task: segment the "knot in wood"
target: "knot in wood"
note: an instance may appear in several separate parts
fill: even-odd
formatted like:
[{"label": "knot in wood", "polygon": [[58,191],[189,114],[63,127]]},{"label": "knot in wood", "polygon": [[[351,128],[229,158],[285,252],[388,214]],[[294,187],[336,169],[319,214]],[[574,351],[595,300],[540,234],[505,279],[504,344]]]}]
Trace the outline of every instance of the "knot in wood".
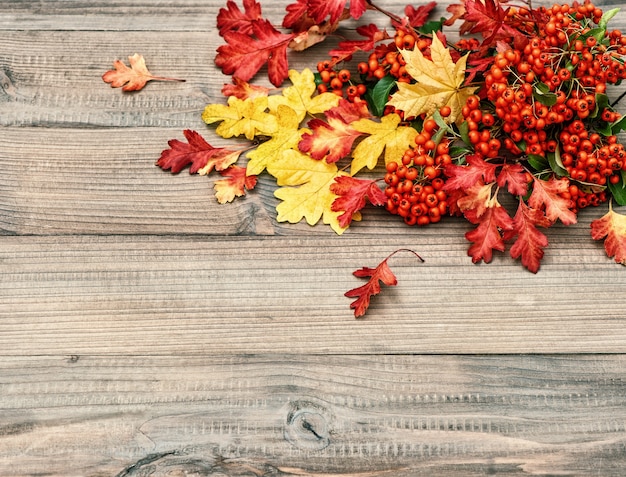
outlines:
[{"label": "knot in wood", "polygon": [[289,403],[284,434],[286,440],[296,447],[305,450],[320,450],[326,448],[330,443],[330,431],[331,415],[323,405],[307,401],[300,400]]}]

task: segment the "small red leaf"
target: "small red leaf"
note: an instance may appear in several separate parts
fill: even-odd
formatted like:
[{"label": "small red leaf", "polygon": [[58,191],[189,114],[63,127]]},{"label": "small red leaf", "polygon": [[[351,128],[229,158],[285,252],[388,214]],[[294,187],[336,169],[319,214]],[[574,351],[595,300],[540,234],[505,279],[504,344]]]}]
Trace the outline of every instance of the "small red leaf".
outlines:
[{"label": "small red leaf", "polygon": [[421,262],[425,261],[415,252],[408,249],[400,249],[393,252],[374,269],[368,267],[364,267],[353,272],[353,275],[360,278],[370,278],[365,285],[352,289],[345,293],[345,297],[358,298],[350,304],[350,308],[354,309],[355,318],[360,318],[365,314],[370,304],[371,297],[380,293],[381,289],[380,282],[388,286],[393,286],[397,285],[397,279],[389,267],[388,264],[389,259],[399,252],[404,251],[410,252],[417,257]]},{"label": "small red leaf", "polygon": [[539,269],[541,260],[544,254],[544,248],[548,246],[548,240],[546,236],[536,228],[537,226],[548,227],[553,224],[545,216],[544,211],[530,208],[525,204],[523,200],[520,200],[517,212],[513,220],[512,229],[505,231],[504,236],[505,241],[517,235],[517,239],[513,244],[510,251],[511,257],[516,258],[521,257],[521,263],[530,271],[536,274]]},{"label": "small red leaf", "polygon": [[234,1],[228,0],[225,8],[220,9],[217,16],[217,24],[220,36],[229,31],[238,31],[244,34],[248,34],[252,33],[252,22],[261,18],[261,5],[254,0],[243,0],[244,11],[242,12]]},{"label": "small red leaf", "polygon": [[219,171],[225,169],[237,160],[240,151],[233,150],[226,148],[216,148],[211,145],[198,133],[192,130],[184,130],[183,133],[188,143],[173,139],[167,142],[170,148],[162,151],[161,155],[155,164],[165,170],[171,170],[172,173],[178,173],[187,166],[191,164],[190,171],[191,175],[208,166],[208,173],[213,167]]}]

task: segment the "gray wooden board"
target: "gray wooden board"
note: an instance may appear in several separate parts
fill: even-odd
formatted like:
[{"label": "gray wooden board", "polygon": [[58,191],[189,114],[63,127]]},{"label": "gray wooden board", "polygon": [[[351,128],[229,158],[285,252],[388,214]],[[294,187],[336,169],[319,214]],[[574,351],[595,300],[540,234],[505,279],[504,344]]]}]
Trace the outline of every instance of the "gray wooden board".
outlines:
[{"label": "gray wooden board", "polygon": [[[626,275],[589,236],[590,223],[607,209],[585,209],[576,225],[548,229],[549,244],[541,271],[534,276],[504,254],[496,254],[491,264],[473,265],[467,255],[469,223],[455,218],[423,229],[408,228],[382,210],[368,207],[363,218],[340,237],[325,226],[277,223],[274,181],[263,175],[254,193],[229,205],[218,205],[212,192],[216,178],[166,173],[153,165],[170,139],[183,139],[182,129],[198,129],[214,146],[227,144],[199,119],[205,104],[224,101],[219,91],[229,79],[213,66],[214,50],[222,43],[214,24],[222,1],[56,1],[0,1],[0,476],[150,476],[167,475],[257,476],[570,475],[621,476],[625,462],[624,376]],[[410,248],[424,256],[424,264],[404,253],[389,261],[400,283],[374,298],[366,319],[355,321],[343,292],[364,283],[350,274],[356,268],[375,265],[397,248]],[[100,80],[105,70],[133,53],[143,54],[152,73],[186,79],[184,83],[149,83],[141,93],[125,94]],[[292,68],[314,67],[329,48],[330,42],[289,58]],[[264,14],[278,24],[284,12],[283,2],[263,2]],[[401,14],[406,2],[380,0],[379,5]],[[626,31],[626,13],[618,13],[611,25]],[[371,11],[363,20],[382,23]],[[352,35],[354,21],[342,31]]]}]

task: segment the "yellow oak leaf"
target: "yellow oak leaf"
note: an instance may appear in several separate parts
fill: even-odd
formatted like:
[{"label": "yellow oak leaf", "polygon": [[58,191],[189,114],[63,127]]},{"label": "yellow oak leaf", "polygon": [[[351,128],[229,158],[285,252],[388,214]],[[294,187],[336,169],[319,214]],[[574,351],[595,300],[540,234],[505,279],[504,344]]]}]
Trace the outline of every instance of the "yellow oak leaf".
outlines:
[{"label": "yellow oak leaf", "polygon": [[336,95],[329,92],[313,96],[316,91],[316,86],[314,76],[311,70],[307,68],[300,73],[295,70],[289,70],[289,77],[293,85],[284,89],[281,95],[273,95],[269,97],[269,110],[276,111],[279,105],[283,104],[292,108],[297,114],[300,121],[304,120],[307,114],[320,114],[338,105],[340,98]]},{"label": "yellow oak leaf", "polygon": [[202,118],[205,123],[210,124],[217,122],[221,122],[215,132],[224,138],[229,138],[235,136],[245,135],[248,140],[252,140],[256,135],[270,135],[277,131],[278,126],[277,121],[275,116],[266,112],[268,105],[268,97],[257,97],[253,99],[249,99],[241,100],[234,96],[228,98],[228,105],[218,104],[209,104],[202,114]]},{"label": "yellow oak leaf", "polygon": [[342,211],[336,212],[332,210],[332,204],[338,196],[330,191],[330,186],[335,183],[335,178],[347,174],[338,170],[336,164],[329,164],[325,161],[316,160],[296,150],[291,149],[284,152],[279,159],[268,165],[268,172],[277,179],[277,184],[282,187],[275,191],[274,195],[282,201],[276,208],[278,214],[276,219],[280,222],[298,223],[304,218],[309,225],[315,225],[321,219],[333,229],[337,234],[342,234],[346,227],[340,227],[338,218]]},{"label": "yellow oak leaf", "polygon": [[477,87],[463,87],[467,59],[467,55],[461,58],[454,64],[449,51],[435,34],[430,48],[432,61],[426,58],[418,48],[411,50],[402,50],[401,54],[406,63],[406,69],[412,78],[416,80],[415,84],[398,83],[398,91],[393,94],[388,104],[404,112],[406,118],[418,116],[425,113],[427,117],[445,105],[451,107],[451,114],[446,120],[451,123],[462,119],[461,111],[468,97],[474,93]]},{"label": "yellow oak leaf", "polygon": [[383,116],[379,122],[365,118],[351,123],[352,128],[362,133],[369,134],[369,137],[364,138],[356,147],[353,152],[353,159],[351,165],[351,174],[353,175],[364,167],[372,170],[378,163],[379,157],[385,152],[384,159],[386,164],[390,162],[399,162],[405,152],[413,142],[418,132],[412,127],[406,126],[399,126],[402,118],[396,113]]},{"label": "yellow oak leaf", "polygon": [[268,165],[279,159],[284,151],[291,149],[296,149],[303,133],[310,132],[308,129],[299,129],[300,122],[297,114],[291,107],[284,105],[279,105],[276,112],[276,119],[278,127],[269,140],[261,144],[253,151],[247,154],[249,161],[247,165],[248,175],[258,175],[265,170]]}]

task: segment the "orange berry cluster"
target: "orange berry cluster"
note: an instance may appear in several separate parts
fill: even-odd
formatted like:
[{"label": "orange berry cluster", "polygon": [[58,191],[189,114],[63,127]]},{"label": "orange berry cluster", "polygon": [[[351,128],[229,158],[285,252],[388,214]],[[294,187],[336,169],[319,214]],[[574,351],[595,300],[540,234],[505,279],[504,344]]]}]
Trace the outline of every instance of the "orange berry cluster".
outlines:
[{"label": "orange berry cluster", "polygon": [[366,85],[362,83],[356,83],[352,81],[352,76],[349,70],[344,68],[336,71],[334,65],[331,61],[322,61],[317,64],[317,68],[321,82],[317,88],[318,93],[331,92],[347,99],[352,102],[363,97],[367,91]]},{"label": "orange berry cluster", "polygon": [[424,37],[417,37],[414,33],[398,28],[394,37],[394,41],[386,46],[386,48],[380,48],[369,55],[368,61],[359,63],[357,67],[358,71],[361,75],[380,80],[389,74],[399,82],[409,83],[412,79],[406,70],[406,63],[402,55],[399,50],[404,48],[410,50],[416,48],[423,52],[429,48],[432,41],[428,38]]},{"label": "orange berry cluster", "polygon": [[[556,5],[538,10],[544,19],[537,24],[540,33],[530,37],[525,47],[497,53],[490,68],[485,74],[483,95],[488,102],[481,104],[479,96],[470,97],[462,111],[467,123],[468,137],[474,152],[485,158],[494,158],[507,153],[515,156],[530,155],[545,157],[550,153],[558,154],[570,178],[579,182],[602,186],[608,182],[619,183],[621,170],[626,170],[625,150],[614,135],[600,134],[595,129],[598,120],[611,124],[621,117],[606,104],[597,104],[598,99],[605,93],[607,84],[615,84],[626,78],[626,68],[621,57],[626,51],[626,38],[617,30],[607,32],[605,38],[597,38],[592,22],[599,22],[603,12],[591,3],[581,5]],[[578,209],[594,204],[598,201],[578,192],[573,194]],[[606,201],[606,194],[597,193],[598,200]]]},{"label": "orange berry cluster", "polygon": [[[445,183],[443,175],[443,168],[452,161],[449,151],[449,143],[447,139],[443,139],[438,144],[432,139],[438,127],[434,120],[428,119],[423,123],[422,132],[415,137],[415,147],[407,149],[402,158],[402,165],[392,161],[386,165],[385,184],[386,182],[385,194],[387,198],[386,209],[392,214],[401,216],[407,225],[425,225],[438,222],[448,209],[446,192],[442,189]],[[450,113],[444,110],[443,114]]]}]

